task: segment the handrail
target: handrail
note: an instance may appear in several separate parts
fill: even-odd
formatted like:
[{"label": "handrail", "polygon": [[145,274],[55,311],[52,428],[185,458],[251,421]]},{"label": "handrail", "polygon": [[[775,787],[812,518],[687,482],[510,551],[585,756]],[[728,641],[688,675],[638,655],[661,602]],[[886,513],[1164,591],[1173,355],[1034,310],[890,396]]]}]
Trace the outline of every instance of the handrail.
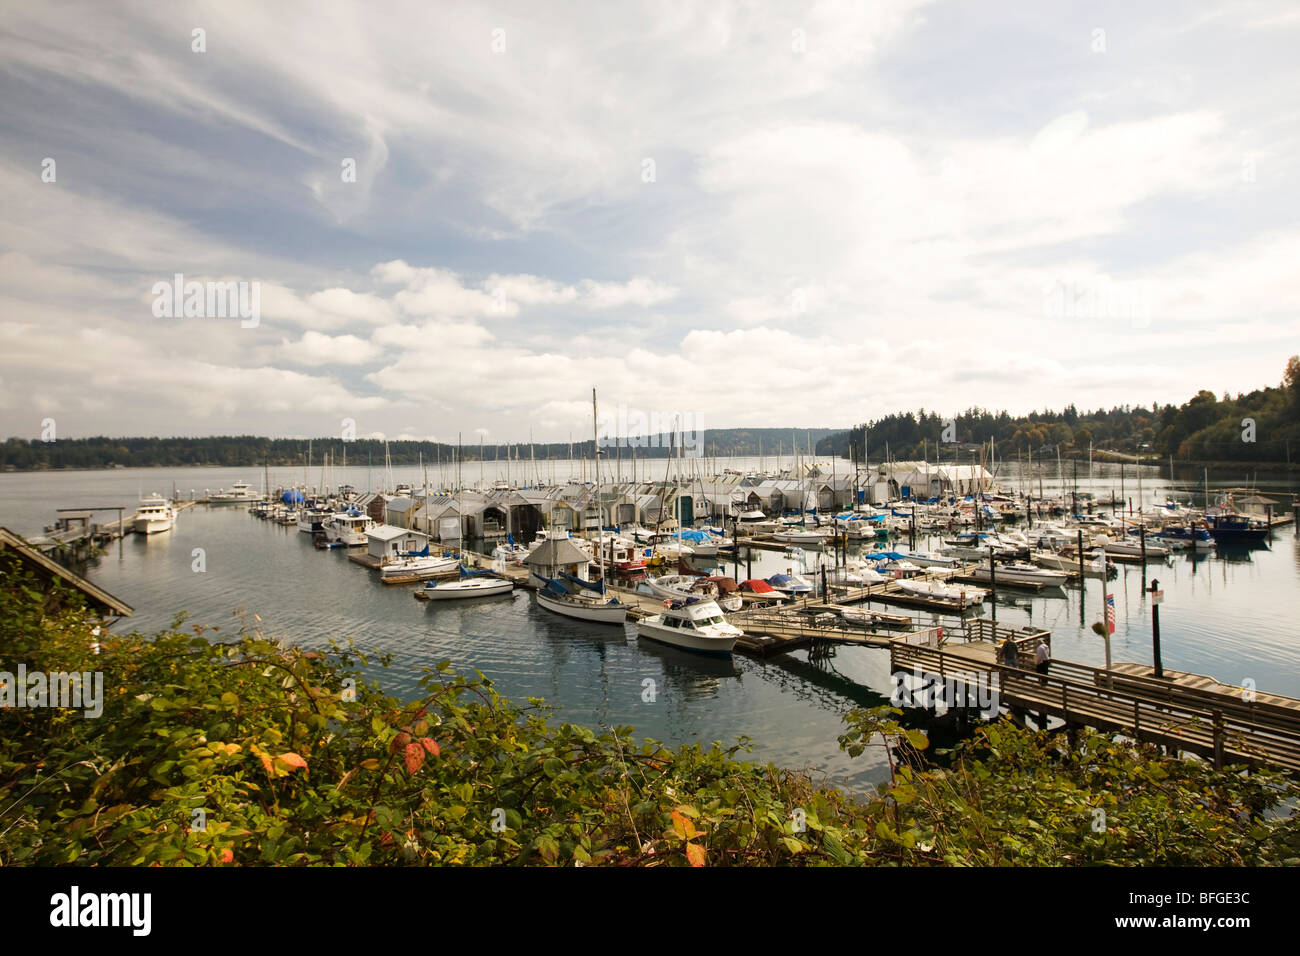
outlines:
[{"label": "handrail", "polygon": [[[1077,692],[1084,691],[1094,711],[1109,712],[1117,725],[1127,719],[1128,704],[1133,706],[1132,721],[1136,733],[1142,732],[1141,715],[1144,711],[1157,722],[1188,721],[1218,729],[1200,737],[1208,741],[1214,734],[1233,735],[1244,746],[1252,743],[1264,751],[1284,752],[1300,757],[1300,714],[1286,712],[1286,721],[1268,720],[1262,721],[1238,705],[1221,700],[1207,701],[1200,695],[1171,694],[1169,699],[1157,699],[1092,682],[1075,680],[1058,674],[1041,675],[1025,669],[996,665],[990,668],[1003,675],[999,686],[1010,689],[1018,685],[1023,689],[1033,688],[1038,696],[1059,696],[1061,703],[1045,702],[1064,711],[1069,702],[1069,688],[1076,688],[1075,713],[1083,717],[1087,706],[1080,703]],[[936,664],[939,674],[945,673],[945,654],[930,647],[895,643],[895,656],[916,663]],[[1099,670],[1071,663],[1067,667],[1088,672]],[[1179,737],[1186,739],[1195,736],[1187,726]],[[968,673],[973,662],[963,661],[963,673]],[[1147,722],[1146,733],[1150,734],[1152,724]]]}]

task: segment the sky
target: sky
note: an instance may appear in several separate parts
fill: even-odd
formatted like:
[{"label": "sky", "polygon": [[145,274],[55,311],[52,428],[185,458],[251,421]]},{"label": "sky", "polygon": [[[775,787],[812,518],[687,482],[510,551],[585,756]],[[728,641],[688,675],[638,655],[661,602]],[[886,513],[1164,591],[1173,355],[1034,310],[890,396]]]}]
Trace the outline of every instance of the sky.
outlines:
[{"label": "sky", "polygon": [[[1300,337],[1300,10],[1294,3],[702,2],[538,3],[5,3],[0,27],[0,436],[340,435],[507,441],[590,436],[593,386],[605,420],[688,419],[696,427],[841,427],[905,410],[1088,408],[1185,401],[1201,388],[1233,393],[1276,384]],[[206,299],[207,283],[235,283],[248,309],[231,317]],[[202,290],[187,316],[185,282]],[[179,274],[183,301],[166,301]]]}]

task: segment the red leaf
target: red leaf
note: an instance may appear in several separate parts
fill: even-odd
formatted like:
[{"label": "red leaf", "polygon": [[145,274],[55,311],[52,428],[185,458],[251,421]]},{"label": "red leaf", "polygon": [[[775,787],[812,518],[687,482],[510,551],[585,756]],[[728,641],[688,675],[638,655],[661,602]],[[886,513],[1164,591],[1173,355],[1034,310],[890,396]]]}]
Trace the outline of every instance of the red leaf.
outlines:
[{"label": "red leaf", "polygon": [[425,750],[419,743],[410,743],[405,748],[404,757],[406,766],[410,775],[414,775],[419,770],[425,759]]},{"label": "red leaf", "polygon": [[276,757],[277,760],[294,769],[301,769],[306,773],[308,768],[307,761],[297,753],[291,752],[287,752]]},{"label": "red leaf", "polygon": [[434,739],[427,737],[422,737],[419,741],[431,756],[440,756],[440,750],[438,745]]},{"label": "red leaf", "polygon": [[222,853],[221,862],[226,863],[231,863],[234,859],[233,849],[227,848]]},{"label": "red leaf", "polygon": [[410,742],[411,738],[409,733],[402,732],[397,734],[393,739],[390,746],[391,752],[396,753],[400,751],[405,750]]},{"label": "red leaf", "polygon": [[701,867],[705,865],[705,858],[706,854],[704,848],[696,843],[686,843],[686,851],[689,863],[693,867]]}]

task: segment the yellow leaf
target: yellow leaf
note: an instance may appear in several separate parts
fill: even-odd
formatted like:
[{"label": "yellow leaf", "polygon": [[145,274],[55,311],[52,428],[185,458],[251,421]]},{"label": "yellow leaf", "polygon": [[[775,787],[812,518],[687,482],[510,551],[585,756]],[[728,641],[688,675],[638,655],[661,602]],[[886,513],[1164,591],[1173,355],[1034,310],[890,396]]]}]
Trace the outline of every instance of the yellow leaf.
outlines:
[{"label": "yellow leaf", "polygon": [[704,848],[700,845],[688,842],[686,845],[686,850],[688,861],[692,867],[701,867],[705,865],[706,853]]}]

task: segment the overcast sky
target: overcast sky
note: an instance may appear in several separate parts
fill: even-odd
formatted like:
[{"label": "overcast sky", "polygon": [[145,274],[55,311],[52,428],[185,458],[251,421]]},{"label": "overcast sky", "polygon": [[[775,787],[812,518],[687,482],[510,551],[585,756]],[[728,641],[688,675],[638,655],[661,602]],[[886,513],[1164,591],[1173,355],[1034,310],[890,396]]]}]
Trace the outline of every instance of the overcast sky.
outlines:
[{"label": "overcast sky", "polygon": [[[5,434],[36,438],[51,417],[60,435],[335,434],[349,417],[360,435],[518,440],[589,436],[591,387],[608,409],[688,415],[704,426],[842,426],[904,409],[1031,408],[1184,401],[1202,387],[1236,392],[1279,382],[1287,356],[1300,350],[1300,11],[1294,3],[722,3],[15,3],[0,12],[0,398]],[[256,328],[227,317],[157,317],[155,282],[257,282],[261,307]]]}]

